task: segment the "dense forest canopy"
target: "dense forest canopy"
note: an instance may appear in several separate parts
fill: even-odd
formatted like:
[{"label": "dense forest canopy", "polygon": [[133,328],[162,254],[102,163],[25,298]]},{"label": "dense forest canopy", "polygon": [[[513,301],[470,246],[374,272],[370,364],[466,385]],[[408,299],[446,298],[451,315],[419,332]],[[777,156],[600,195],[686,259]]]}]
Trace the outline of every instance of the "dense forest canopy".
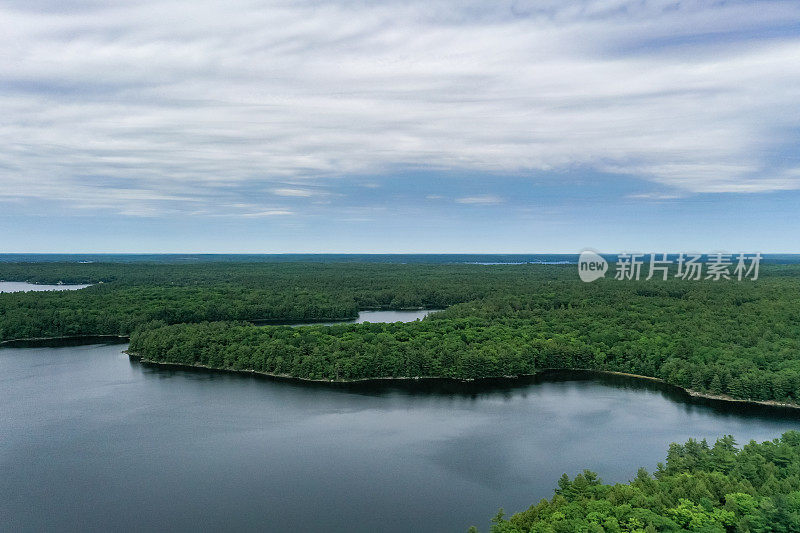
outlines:
[{"label": "dense forest canopy", "polygon": [[704,441],[689,440],[685,445],[671,444],[665,464],[660,464],[653,477],[642,468],[629,484],[604,485],[595,473],[587,470],[571,479],[566,474],[559,480],[556,495],[506,519],[501,512],[494,518],[493,533],[592,533],[615,532],[648,533],[654,532],[755,533],[787,533],[800,531],[800,432],[786,432],[781,438],[759,444],[754,441],[738,449],[734,437],[724,436],[711,445]]},{"label": "dense forest canopy", "polygon": [[149,323],[172,324],[203,321],[240,320],[307,321],[353,318],[361,308],[441,308],[455,303],[483,297],[496,290],[507,291],[515,280],[498,271],[476,284],[474,266],[453,267],[443,271],[436,265],[329,264],[311,263],[284,264],[276,263],[216,263],[185,265],[154,264],[0,263],[0,279],[44,283],[96,283],[91,287],[78,291],[0,294],[0,340],[71,335],[110,334],[128,335],[135,329]]},{"label": "dense forest canopy", "polygon": [[[467,378],[528,374],[544,368],[582,368],[633,373],[660,378],[672,384],[702,392],[747,399],[800,403],[800,265],[765,265],[758,281],[690,281],[681,279],[638,281],[600,280],[591,284],[578,281],[574,265],[475,265],[451,264],[277,263],[140,264],[0,263],[0,279],[95,284],[79,291],[0,294],[0,339],[106,334],[131,335],[131,350],[146,360],[268,373],[323,380],[432,376]],[[416,323],[356,324],[294,328],[283,326],[256,327],[249,321],[268,320],[287,322],[353,318],[361,308],[448,308]]]}]

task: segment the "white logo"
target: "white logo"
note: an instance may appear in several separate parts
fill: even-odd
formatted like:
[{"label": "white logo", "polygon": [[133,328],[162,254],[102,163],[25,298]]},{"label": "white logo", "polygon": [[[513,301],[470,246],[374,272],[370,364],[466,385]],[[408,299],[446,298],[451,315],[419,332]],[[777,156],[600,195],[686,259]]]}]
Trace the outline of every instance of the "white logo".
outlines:
[{"label": "white logo", "polygon": [[608,269],[608,264],[606,260],[594,251],[586,250],[581,252],[578,263],[579,269],[579,276],[582,281],[587,282],[591,282],[604,276]]},{"label": "white logo", "polygon": [[[614,280],[640,280],[645,266],[650,265],[645,282],[656,277],[664,281],[672,278],[697,281],[702,280],[734,280],[741,281],[748,278],[755,282],[759,277],[759,267],[762,260],[761,253],[748,254],[740,253],[735,256],[729,253],[720,252],[711,254],[691,253],[673,254],[674,260],[666,253],[655,254],[631,253],[621,253],[616,255]],[[593,250],[584,250],[579,257],[579,278],[585,282],[590,282],[605,276],[609,266],[606,260]]]}]

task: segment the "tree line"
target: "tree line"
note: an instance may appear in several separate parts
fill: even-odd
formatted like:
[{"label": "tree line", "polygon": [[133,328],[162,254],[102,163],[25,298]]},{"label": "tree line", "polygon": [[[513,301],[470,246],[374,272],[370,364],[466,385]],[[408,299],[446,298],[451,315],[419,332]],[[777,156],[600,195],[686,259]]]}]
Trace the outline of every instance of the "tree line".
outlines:
[{"label": "tree line", "polygon": [[724,436],[711,445],[704,441],[690,440],[684,444],[670,444],[665,464],[660,462],[653,476],[641,468],[633,480],[626,484],[606,485],[594,472],[587,470],[573,478],[563,475],[552,499],[544,500],[506,519],[502,509],[493,520],[492,533],[585,533],[623,532],[642,533],[691,531],[709,533],[787,533],[800,531],[800,432],[790,431],[771,441],[757,443],[753,441],[739,448],[732,436]]},{"label": "tree line", "polygon": [[420,322],[300,328],[256,328],[247,324],[187,324],[143,330],[132,337],[131,350],[150,360],[291,375],[302,378],[331,380],[426,376],[464,378],[507,376],[532,373],[544,368],[585,369],[625,372],[660,378],[669,383],[697,391],[746,399],[800,403],[800,300],[794,297],[800,287],[800,278],[776,274],[753,283],[696,283],[676,281],[653,283],[605,281],[589,285],[567,279],[544,279],[513,292],[497,290],[484,297],[459,303]]},{"label": "tree line", "polygon": [[[0,264],[0,278],[97,283],[79,291],[0,294],[0,340],[37,337],[110,334],[131,335],[131,350],[150,360],[254,371],[325,380],[430,376],[473,378],[529,374],[545,368],[579,368],[625,372],[655,377],[685,388],[744,399],[800,403],[800,276],[798,265],[765,265],[757,282],[622,281],[602,280],[589,284],[578,281],[574,265],[486,265],[323,263],[210,263],[185,265],[118,264]],[[361,308],[448,307],[416,323],[301,327],[255,326],[245,321],[265,320],[287,322],[353,318]]]}]

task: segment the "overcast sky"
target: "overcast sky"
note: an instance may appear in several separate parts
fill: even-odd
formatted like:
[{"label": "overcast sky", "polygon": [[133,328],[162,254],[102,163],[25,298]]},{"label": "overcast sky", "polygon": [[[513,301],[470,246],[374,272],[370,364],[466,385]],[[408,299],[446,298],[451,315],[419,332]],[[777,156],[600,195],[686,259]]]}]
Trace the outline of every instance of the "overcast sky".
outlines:
[{"label": "overcast sky", "polygon": [[229,1],[0,0],[0,252],[576,252],[587,246],[605,251],[727,251],[800,252],[800,1],[537,0]]}]

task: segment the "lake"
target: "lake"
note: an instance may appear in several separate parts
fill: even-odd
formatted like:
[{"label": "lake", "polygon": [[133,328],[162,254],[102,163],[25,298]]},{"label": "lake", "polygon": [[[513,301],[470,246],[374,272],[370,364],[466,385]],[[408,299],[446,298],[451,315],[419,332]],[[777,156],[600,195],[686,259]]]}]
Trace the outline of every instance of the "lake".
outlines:
[{"label": "lake", "polygon": [[[327,326],[331,325],[369,322],[376,323],[411,322],[423,318],[432,312],[439,311],[439,309],[426,309],[422,310],[365,310],[359,311],[357,318],[352,320],[302,323],[287,324],[287,325],[298,326],[321,325]],[[265,325],[274,322],[263,322]]]},{"label": "lake", "polygon": [[45,291],[78,290],[90,286],[85,284],[77,285],[68,285],[64,284],[60,285],[34,284],[25,282],[0,281],[0,293],[9,292]]},{"label": "lake", "polygon": [[160,368],[131,361],[124,353],[125,343],[0,349],[0,516],[8,529],[78,531],[133,529],[148,531],[242,530],[291,531],[464,531],[473,523],[484,531],[500,506],[513,513],[552,493],[559,475],[592,467],[608,482],[627,482],[641,465],[653,470],[673,441],[732,434],[741,442],[771,439],[789,429],[800,429],[798,415],[759,409],[750,414],[688,402],[685,396],[657,383],[614,376],[576,379],[574,374],[558,373],[546,378],[468,383],[432,381],[344,384],[305,383],[238,374]]}]

